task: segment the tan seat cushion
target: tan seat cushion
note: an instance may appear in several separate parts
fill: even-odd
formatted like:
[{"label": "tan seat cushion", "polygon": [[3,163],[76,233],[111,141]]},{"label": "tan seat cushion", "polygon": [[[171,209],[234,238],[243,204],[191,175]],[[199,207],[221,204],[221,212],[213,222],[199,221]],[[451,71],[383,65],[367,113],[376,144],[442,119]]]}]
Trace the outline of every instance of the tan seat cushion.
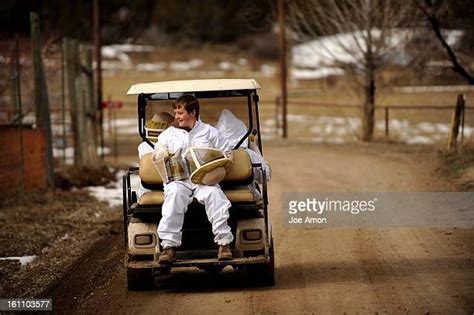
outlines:
[{"label": "tan seat cushion", "polygon": [[152,191],[143,194],[137,202],[141,205],[160,205],[163,203],[164,199],[164,192],[160,191]]},{"label": "tan seat cushion", "polygon": [[225,190],[224,192],[228,199],[232,202],[250,202],[254,201],[254,197],[252,193],[247,189],[243,189],[239,190]]},{"label": "tan seat cushion", "polygon": [[139,174],[140,178],[144,183],[151,184],[162,184],[163,182],[159,174],[155,168],[152,161],[152,155],[153,154],[149,153],[143,156],[140,161]]},{"label": "tan seat cushion", "polygon": [[233,150],[233,162],[231,167],[227,173],[223,181],[244,181],[252,176],[252,165],[250,157],[247,152],[243,149]]},{"label": "tan seat cushion", "polygon": [[[254,201],[254,197],[252,193],[247,189],[241,189],[237,190],[225,190],[224,192],[228,199],[232,202],[250,202]],[[140,199],[138,203],[141,205],[161,205],[164,200],[164,193],[161,191],[153,191],[143,194]]]},{"label": "tan seat cushion", "polygon": [[[252,166],[250,158],[247,152],[243,149],[233,150],[233,162],[231,167],[227,173],[223,181],[226,182],[233,182],[244,181],[252,176]],[[156,170],[152,162],[152,155],[153,154],[149,153],[144,155],[140,161],[139,175],[141,179],[144,183],[154,185],[163,183],[161,178],[159,174]]]}]

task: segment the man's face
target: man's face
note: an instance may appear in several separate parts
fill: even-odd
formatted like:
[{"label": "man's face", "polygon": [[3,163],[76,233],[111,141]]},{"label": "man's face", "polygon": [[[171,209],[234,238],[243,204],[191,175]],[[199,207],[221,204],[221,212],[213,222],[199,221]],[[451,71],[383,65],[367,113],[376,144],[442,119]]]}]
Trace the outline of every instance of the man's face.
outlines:
[{"label": "man's face", "polygon": [[187,128],[191,129],[193,128],[196,121],[195,113],[194,112],[190,113],[189,114],[183,106],[178,106],[178,107],[174,109],[175,119],[175,120],[178,124],[180,128]]}]

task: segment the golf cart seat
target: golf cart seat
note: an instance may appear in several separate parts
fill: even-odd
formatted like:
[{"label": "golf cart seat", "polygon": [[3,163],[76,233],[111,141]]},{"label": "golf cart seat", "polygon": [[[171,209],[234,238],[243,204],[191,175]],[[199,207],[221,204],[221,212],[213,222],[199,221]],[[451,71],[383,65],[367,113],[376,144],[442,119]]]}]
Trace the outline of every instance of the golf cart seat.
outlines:
[{"label": "golf cart seat", "polygon": [[[220,184],[225,194],[231,203],[249,203],[257,201],[253,193],[248,189],[247,185],[251,184],[253,180],[252,162],[247,152],[242,149],[233,150],[233,163],[225,178]],[[153,165],[151,153],[143,156],[140,162],[139,175],[144,187],[151,190],[141,196],[137,203],[140,205],[162,205],[164,200],[163,183],[160,176]]]}]

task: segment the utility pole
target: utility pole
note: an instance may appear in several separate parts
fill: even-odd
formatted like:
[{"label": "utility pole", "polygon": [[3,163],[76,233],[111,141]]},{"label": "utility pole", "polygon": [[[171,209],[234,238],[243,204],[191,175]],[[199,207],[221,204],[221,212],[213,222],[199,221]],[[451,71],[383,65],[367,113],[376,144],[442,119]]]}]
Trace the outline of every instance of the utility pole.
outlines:
[{"label": "utility pole", "polygon": [[95,72],[96,82],[96,102],[98,115],[99,125],[99,133],[101,152],[101,158],[104,159],[104,143],[103,120],[102,95],[102,85],[101,56],[101,35],[100,28],[101,30],[100,15],[100,0],[93,0],[93,17],[94,39],[94,53],[96,64]]},{"label": "utility pole", "polygon": [[280,53],[280,71],[281,93],[282,117],[283,138],[286,139],[288,135],[287,130],[287,59],[286,55],[287,47],[285,29],[285,0],[279,0],[278,5],[280,37],[279,39]]}]

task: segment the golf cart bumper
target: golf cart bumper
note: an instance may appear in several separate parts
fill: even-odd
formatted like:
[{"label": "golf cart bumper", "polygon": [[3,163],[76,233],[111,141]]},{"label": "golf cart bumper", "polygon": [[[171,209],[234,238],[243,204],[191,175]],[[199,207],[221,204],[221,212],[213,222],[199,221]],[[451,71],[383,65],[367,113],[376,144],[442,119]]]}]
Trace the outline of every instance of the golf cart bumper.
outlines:
[{"label": "golf cart bumper", "polygon": [[[171,265],[173,268],[178,267],[199,267],[197,268],[212,266],[237,266],[255,264],[270,263],[270,256],[260,255],[258,256],[237,258],[231,259],[233,260],[220,261],[216,258],[208,258],[194,259],[178,260]],[[129,261],[128,264],[128,268],[138,269],[151,268],[158,268],[166,266],[161,264],[157,261]]]}]

